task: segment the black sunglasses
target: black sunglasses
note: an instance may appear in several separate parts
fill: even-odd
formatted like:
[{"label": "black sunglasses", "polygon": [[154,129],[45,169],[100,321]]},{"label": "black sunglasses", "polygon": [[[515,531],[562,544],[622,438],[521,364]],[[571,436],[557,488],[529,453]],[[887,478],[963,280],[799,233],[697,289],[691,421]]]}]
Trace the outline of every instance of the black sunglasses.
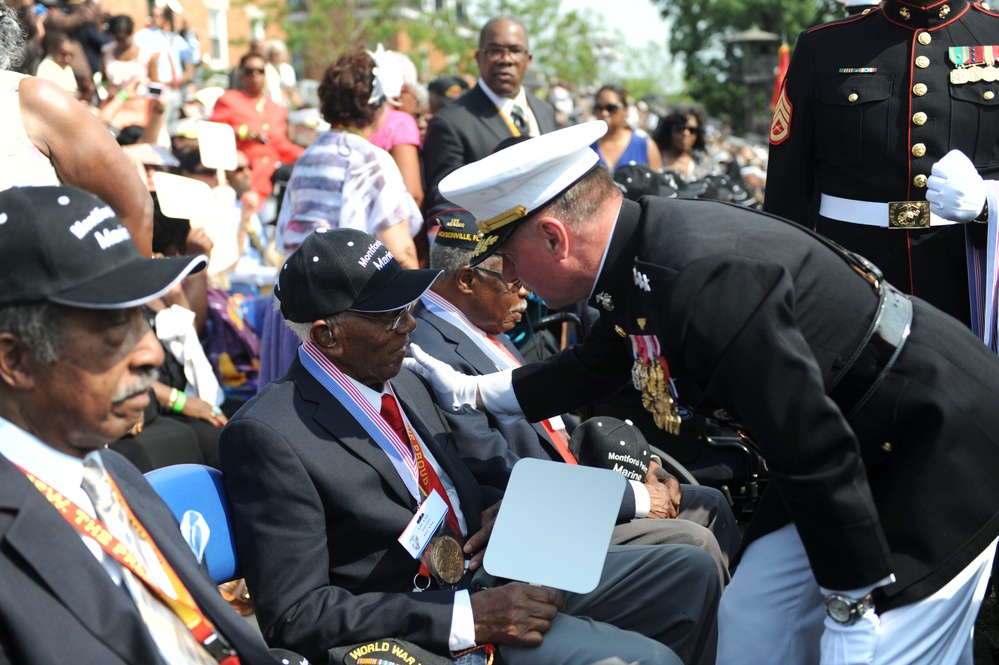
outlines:
[{"label": "black sunglasses", "polygon": [[623,108],[621,105],[613,104],[604,105],[596,104],[593,108],[594,113],[598,114],[602,112],[606,112],[611,115],[616,113]]}]

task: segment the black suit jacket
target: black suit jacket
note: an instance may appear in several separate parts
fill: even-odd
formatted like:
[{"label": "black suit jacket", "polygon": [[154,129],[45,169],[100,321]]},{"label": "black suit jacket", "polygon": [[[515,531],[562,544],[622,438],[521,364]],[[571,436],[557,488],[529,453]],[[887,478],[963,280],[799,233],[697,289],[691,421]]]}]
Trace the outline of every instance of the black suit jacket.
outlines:
[{"label": "black suit jacket", "polygon": [[[125,591],[117,587],[74,529],[5,457],[0,456],[0,581],[0,663],[49,665],[68,662],[75,665],[154,664],[162,662],[136,607]],[[276,665],[277,661],[251,626],[229,607],[181,537],[176,519],[141,475],[130,463],[113,451],[102,452],[105,465],[132,510],[191,593],[205,615],[237,650],[242,664]]]},{"label": "black suit jacket", "polygon": [[[445,416],[454,432],[459,451],[465,463],[480,483],[505,489],[514,464],[524,457],[561,461],[561,457],[543,426],[523,419],[512,422],[500,422],[487,412],[477,411],[456,415],[445,412]],[[489,374],[498,371],[493,361],[462,331],[430,311],[420,301],[413,312],[419,323],[410,340],[432,356],[445,362],[461,373],[472,375]],[[516,348],[503,334],[497,337],[515,357],[522,360]]]},{"label": "black suit jacket", "polygon": [[[327,662],[327,649],[388,636],[408,640],[435,652],[447,654],[454,592],[433,589],[414,594],[414,578],[420,567],[396,540],[417,511],[417,504],[387,456],[343,406],[295,359],[286,377],[270,384],[239,411],[224,429],[220,442],[221,464],[232,511],[238,555],[264,636],[270,644],[291,649],[318,663]],[[480,528],[479,517],[484,504],[479,487],[458,456],[446,425],[420,379],[405,369],[392,382],[399,400],[422,440],[455,484],[470,535]],[[497,492],[485,498],[490,504],[500,497]]]},{"label": "black suit jacket", "polygon": [[[427,209],[444,201],[438,191],[438,185],[445,176],[464,165],[474,162],[490,154],[501,141],[514,136],[497,108],[485,93],[476,86],[438,111],[430,121],[422,152],[428,195]],[[536,119],[541,133],[553,132],[557,128],[554,106],[526,92],[528,104]]]},{"label": "black suit jacket", "polygon": [[[742,424],[759,446],[771,471],[771,484],[755,513],[747,541],[794,520],[820,586],[848,590],[875,583],[893,572],[897,581],[883,589],[881,611],[927,596],[957,574],[999,534],[999,387],[999,360],[960,323],[915,298],[912,329],[892,371],[864,407],[849,420],[825,390],[863,338],[879,304],[874,289],[836,253],[798,226],[771,216],[716,202],[645,198],[638,204],[624,200],[592,304],[613,302],[613,311],[604,311],[584,343],[544,362],[514,370],[514,388],[530,419],[565,411],[617,388],[630,380],[631,344],[614,329],[630,335],[657,334],[682,403],[708,414],[727,415]],[[927,502],[928,487],[947,493],[946,500]]]}]

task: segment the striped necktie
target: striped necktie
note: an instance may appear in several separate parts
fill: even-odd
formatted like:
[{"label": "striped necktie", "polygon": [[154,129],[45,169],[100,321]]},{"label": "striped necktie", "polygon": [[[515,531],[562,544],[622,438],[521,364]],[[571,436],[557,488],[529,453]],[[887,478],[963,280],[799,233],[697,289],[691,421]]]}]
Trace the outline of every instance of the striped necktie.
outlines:
[{"label": "striped necktie", "polygon": [[[127,567],[121,566],[122,582],[131,595],[149,632],[165,662],[171,665],[218,665],[178,616],[165,604]],[[84,460],[84,472],[81,486],[93,503],[97,516],[108,530],[158,579],[163,577],[162,569],[156,557],[131,523],[123,505],[107,479],[102,461],[97,453],[89,453]]]}]

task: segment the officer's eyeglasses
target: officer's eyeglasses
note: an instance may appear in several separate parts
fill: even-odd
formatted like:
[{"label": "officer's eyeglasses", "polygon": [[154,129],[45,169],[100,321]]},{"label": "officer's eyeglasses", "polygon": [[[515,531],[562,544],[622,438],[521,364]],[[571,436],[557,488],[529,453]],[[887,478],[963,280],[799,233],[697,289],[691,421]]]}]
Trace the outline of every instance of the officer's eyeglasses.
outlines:
[{"label": "officer's eyeglasses", "polygon": [[375,321],[379,321],[387,324],[386,332],[393,332],[398,328],[407,312],[411,311],[412,303],[397,310],[376,314],[370,314],[351,310],[347,310],[349,314],[359,317]]},{"label": "officer's eyeglasses", "polygon": [[599,114],[605,112],[610,115],[617,113],[622,107],[621,105],[613,104],[603,105],[597,104],[593,106],[593,110],[595,114]]},{"label": "officer's eyeglasses", "polygon": [[510,58],[516,62],[521,62],[527,58],[529,54],[528,50],[520,46],[506,46],[490,45],[480,50],[489,61],[496,61],[502,59],[505,55],[509,54]]},{"label": "officer's eyeglasses", "polygon": [[487,269],[476,266],[473,269],[490,275],[504,283],[511,292],[518,292],[522,287],[522,283],[519,279],[512,282],[507,282],[504,278],[501,272]]}]

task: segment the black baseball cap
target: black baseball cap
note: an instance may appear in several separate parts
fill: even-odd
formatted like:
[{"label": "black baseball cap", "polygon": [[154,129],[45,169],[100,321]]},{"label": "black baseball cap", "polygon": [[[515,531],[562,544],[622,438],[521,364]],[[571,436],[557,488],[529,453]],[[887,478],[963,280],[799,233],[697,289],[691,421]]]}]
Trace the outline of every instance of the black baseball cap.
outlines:
[{"label": "black baseball cap", "polygon": [[132,241],[130,234],[109,206],[92,194],[70,186],[47,186],[43,187],[16,187],[0,192],[0,263],[3,267],[3,275],[0,279],[0,307],[47,302],[89,309],[122,309],[138,306],[164,295],[188,275],[207,266],[206,256],[148,259],[143,257]]},{"label": "black baseball cap", "polygon": [[472,213],[447,201],[431,209],[426,220],[428,226],[441,225],[434,238],[434,243],[446,246],[457,247],[469,250],[474,250],[482,238]]},{"label": "black baseball cap", "polygon": [[415,301],[428,289],[441,272],[436,270],[404,270],[385,246],[372,235],[353,229],[319,229],[308,236],[283,265],[275,291],[285,318],[291,322],[308,323],[345,311],[380,312],[396,310]]},{"label": "black baseball cap", "polygon": [[629,479],[642,481],[648,472],[650,457],[650,448],[647,440],[639,429],[630,422],[607,416],[598,416],[586,420],[573,431],[570,441],[570,449],[582,465],[617,471]]}]

